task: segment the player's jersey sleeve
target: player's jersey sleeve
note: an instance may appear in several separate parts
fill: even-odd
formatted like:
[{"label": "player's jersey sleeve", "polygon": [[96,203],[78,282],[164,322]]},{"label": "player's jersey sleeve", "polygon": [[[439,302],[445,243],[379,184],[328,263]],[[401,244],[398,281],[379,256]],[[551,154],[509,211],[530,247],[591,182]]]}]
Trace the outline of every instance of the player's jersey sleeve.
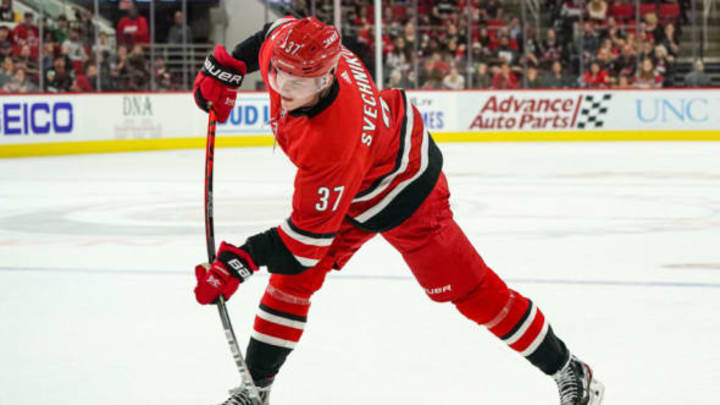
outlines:
[{"label": "player's jersey sleeve", "polygon": [[359,190],[363,176],[363,161],[349,152],[338,152],[337,156],[331,157],[332,152],[325,145],[318,148],[308,145],[307,156],[302,158],[307,164],[299,164],[294,183],[294,191],[291,215],[277,227],[248,239],[247,246],[257,265],[266,265],[270,273],[289,274],[297,274],[315,266],[325,257],[345,217],[354,196]]}]

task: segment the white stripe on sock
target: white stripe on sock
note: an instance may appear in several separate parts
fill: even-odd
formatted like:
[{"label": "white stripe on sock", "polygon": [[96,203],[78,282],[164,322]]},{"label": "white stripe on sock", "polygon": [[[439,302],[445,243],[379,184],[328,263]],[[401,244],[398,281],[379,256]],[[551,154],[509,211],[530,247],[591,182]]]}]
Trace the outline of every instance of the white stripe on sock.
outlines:
[{"label": "white stripe on sock", "polygon": [[304,330],[305,322],[293,320],[272,314],[259,308],[257,314],[258,317],[267,321],[273,323],[289,327],[296,329]]},{"label": "white stripe on sock", "polygon": [[255,339],[261,342],[271,345],[290,349],[294,349],[297,343],[297,342],[282,339],[268,335],[264,334],[254,330],[251,336]]},{"label": "white stripe on sock", "polygon": [[528,317],[519,329],[511,336],[504,342],[509,346],[517,342],[522,337],[533,322],[537,314],[537,308],[535,304],[531,302],[532,307],[530,315]]},{"label": "white stripe on sock", "polygon": [[539,334],[533,341],[525,350],[520,353],[521,355],[526,357],[532,355],[539,346],[543,341],[547,334],[549,329],[549,324],[547,320],[548,319],[544,319],[544,323],[542,328]]}]

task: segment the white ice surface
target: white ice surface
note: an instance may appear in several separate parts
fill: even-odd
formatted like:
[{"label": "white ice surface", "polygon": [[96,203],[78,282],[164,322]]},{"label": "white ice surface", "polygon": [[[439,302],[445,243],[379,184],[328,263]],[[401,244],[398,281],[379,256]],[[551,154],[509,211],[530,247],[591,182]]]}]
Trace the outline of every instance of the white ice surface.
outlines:
[{"label": "white ice surface", "polygon": [[[720,143],[501,143],[493,144],[442,144],[456,218],[488,263],[515,288],[539,303],[555,330],[574,352],[590,363],[607,387],[606,405],[712,405],[720,398]],[[205,258],[202,203],[204,151],[184,151],[0,160],[0,405],[68,404],[77,405],[203,405],[221,402],[238,379],[215,308],[195,304],[193,265]],[[554,383],[480,327],[464,319],[450,304],[435,304],[426,298],[397,254],[380,237],[369,242],[341,273],[334,273],[314,299],[306,334],[277,379],[272,405],[558,404]],[[279,150],[257,149],[218,149],[215,167],[217,240],[243,241],[246,236],[277,224],[288,215],[293,169]],[[267,277],[262,273],[243,285],[228,306],[243,348]]]}]

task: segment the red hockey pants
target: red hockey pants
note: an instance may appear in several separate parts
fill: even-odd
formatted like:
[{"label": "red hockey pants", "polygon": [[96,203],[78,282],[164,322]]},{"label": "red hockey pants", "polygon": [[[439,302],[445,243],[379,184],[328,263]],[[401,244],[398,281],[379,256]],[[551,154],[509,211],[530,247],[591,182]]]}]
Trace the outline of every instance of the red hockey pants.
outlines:
[{"label": "red hockey pants", "polygon": [[[450,194],[445,176],[442,172],[435,188],[413,215],[395,228],[382,233],[383,237],[400,252],[416,278],[429,297],[437,302],[455,301],[467,295],[479,285],[487,273],[491,272],[454,220],[448,199]],[[333,269],[341,269],[358,249],[376,234],[358,229],[346,220],[337,233],[326,257],[316,266],[298,275],[285,275],[273,274],[270,279],[270,284],[277,289],[297,297],[308,298],[321,287],[328,272]]]}]

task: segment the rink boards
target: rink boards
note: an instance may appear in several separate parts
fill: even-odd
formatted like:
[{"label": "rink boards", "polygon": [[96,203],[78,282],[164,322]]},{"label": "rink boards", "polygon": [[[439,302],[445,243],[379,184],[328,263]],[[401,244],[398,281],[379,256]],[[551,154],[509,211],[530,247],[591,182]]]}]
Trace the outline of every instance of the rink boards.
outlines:
[{"label": "rink boards", "polygon": [[[669,89],[665,90],[622,90],[434,91],[409,91],[410,98],[421,112],[426,126],[439,142],[538,141],[669,141],[720,140],[720,89]],[[195,106],[190,92],[170,93],[53,94],[5,95],[0,100],[0,157],[10,157],[194,148],[203,148],[208,116]],[[273,141],[269,123],[269,102],[266,94],[256,92],[240,93],[229,121],[217,126],[218,146],[255,146],[272,145]]]}]

